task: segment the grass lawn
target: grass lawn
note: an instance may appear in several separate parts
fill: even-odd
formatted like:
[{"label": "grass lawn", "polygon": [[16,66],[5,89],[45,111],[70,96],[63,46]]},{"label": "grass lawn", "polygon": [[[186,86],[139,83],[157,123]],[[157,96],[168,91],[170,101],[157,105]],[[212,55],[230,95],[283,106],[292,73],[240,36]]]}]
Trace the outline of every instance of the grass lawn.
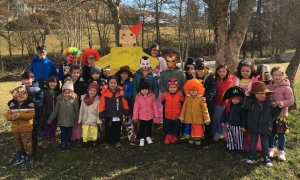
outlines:
[{"label": "grass lawn", "polygon": [[[156,128],[154,132],[154,144],[141,147],[130,147],[124,133],[123,133],[121,142],[123,147],[117,148],[113,147],[108,150],[103,148],[104,140],[102,136],[98,143],[98,147],[94,149],[87,149],[75,148],[69,152],[61,153],[60,150],[50,147],[44,152],[39,145],[37,154],[34,158],[34,163],[33,168],[27,168],[23,166],[12,166],[9,162],[13,159],[15,148],[14,139],[10,130],[10,123],[5,120],[4,116],[7,110],[7,101],[11,99],[9,91],[20,84],[19,82],[6,82],[1,83],[0,96],[1,101],[0,108],[0,156],[2,159],[0,162],[0,179],[246,179],[287,179],[291,180],[300,178],[300,161],[299,144],[300,132],[299,113],[296,111],[290,111],[291,132],[287,137],[286,151],[287,157],[287,161],[283,162],[278,161],[277,158],[273,158],[273,168],[264,166],[261,154],[258,154],[258,161],[252,165],[245,163],[247,156],[247,152],[241,156],[237,156],[227,153],[226,147],[226,143],[222,140],[209,147],[204,147],[200,150],[191,149],[187,145],[188,142],[184,140],[178,145],[172,145],[168,146],[164,145],[161,127]],[[298,71],[297,75],[296,94],[300,99],[300,75]],[[286,67],[288,64],[280,64]]]}]

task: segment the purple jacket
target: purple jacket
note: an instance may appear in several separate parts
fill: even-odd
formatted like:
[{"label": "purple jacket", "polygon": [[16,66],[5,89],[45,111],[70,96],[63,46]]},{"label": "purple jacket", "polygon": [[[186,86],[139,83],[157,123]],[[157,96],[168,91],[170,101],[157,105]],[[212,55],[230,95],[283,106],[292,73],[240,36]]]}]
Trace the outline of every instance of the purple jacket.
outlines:
[{"label": "purple jacket", "polygon": [[270,81],[268,85],[268,89],[271,91],[275,91],[275,93],[271,94],[270,97],[271,100],[276,102],[277,106],[281,100],[282,101],[284,105],[283,109],[282,107],[282,111],[279,116],[286,117],[288,116],[288,107],[293,105],[294,101],[294,97],[292,89],[290,87],[290,81],[287,79],[283,79],[283,81],[278,84],[280,85],[275,85],[273,80]]},{"label": "purple jacket", "polygon": [[154,117],[158,118],[159,116],[159,114],[156,102],[152,100],[153,93],[148,93],[148,95],[146,98],[144,97],[139,93],[139,95],[138,99],[134,104],[133,115],[132,119],[135,120],[139,119],[140,120],[148,120],[146,121],[153,119]]}]

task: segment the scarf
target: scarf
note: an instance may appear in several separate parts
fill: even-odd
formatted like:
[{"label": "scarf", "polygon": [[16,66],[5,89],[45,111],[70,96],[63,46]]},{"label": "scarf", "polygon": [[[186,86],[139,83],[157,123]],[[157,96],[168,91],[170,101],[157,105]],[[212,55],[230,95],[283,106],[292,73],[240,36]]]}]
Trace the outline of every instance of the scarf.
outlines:
[{"label": "scarf", "polygon": [[257,99],[259,106],[262,108],[263,103],[262,105],[262,103],[266,101],[267,97],[266,97],[262,100]]},{"label": "scarf", "polygon": [[88,106],[92,104],[93,104],[94,101],[96,97],[96,95],[90,98],[89,94],[86,94],[86,95],[83,100],[86,105]]}]

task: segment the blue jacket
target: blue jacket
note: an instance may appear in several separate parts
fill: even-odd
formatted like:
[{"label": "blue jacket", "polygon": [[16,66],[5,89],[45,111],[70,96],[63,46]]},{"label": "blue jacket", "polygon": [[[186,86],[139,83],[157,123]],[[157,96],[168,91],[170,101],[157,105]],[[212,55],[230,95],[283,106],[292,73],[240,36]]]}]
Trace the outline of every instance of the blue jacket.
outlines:
[{"label": "blue jacket", "polygon": [[[128,78],[124,83],[122,86],[123,87],[124,95],[123,97],[127,100],[128,105],[131,110],[133,107],[132,99],[133,95],[133,84],[130,80],[130,78]],[[121,82],[117,83],[120,84],[120,83]]]},{"label": "blue jacket", "polygon": [[226,105],[230,105],[230,111],[227,115],[226,112],[226,107],[224,110],[221,119],[221,123],[228,123],[229,125],[236,126],[240,126],[244,128],[246,128],[247,124],[247,112],[242,106],[243,101],[241,99],[241,102],[237,104],[233,104],[231,103]]},{"label": "blue jacket", "polygon": [[44,78],[42,79],[47,80],[51,75],[57,76],[57,73],[56,68],[53,62],[46,57],[44,58],[46,59],[39,59],[39,56],[35,56],[32,60],[32,62],[29,68],[29,71],[33,72],[35,79],[37,80],[41,78]]},{"label": "blue jacket", "polygon": [[[150,90],[154,93],[155,97],[158,97],[159,90],[157,77],[155,73],[153,72],[151,72],[147,75],[146,80],[150,85]],[[139,92],[139,87],[140,79],[143,78],[143,74],[142,74],[141,70],[137,70],[135,74],[134,73],[133,82],[133,96],[135,97]]]}]

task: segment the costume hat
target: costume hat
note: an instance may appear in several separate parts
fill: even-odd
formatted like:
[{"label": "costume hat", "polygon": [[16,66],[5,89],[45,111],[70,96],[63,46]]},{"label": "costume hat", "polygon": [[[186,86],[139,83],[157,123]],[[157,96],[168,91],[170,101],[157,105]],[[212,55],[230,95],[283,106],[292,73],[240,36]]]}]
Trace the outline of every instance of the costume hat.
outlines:
[{"label": "costume hat", "polygon": [[37,46],[36,49],[38,55],[42,53],[44,53],[46,56],[47,53],[46,46]]},{"label": "costume hat", "polygon": [[268,95],[272,94],[273,93],[275,92],[273,91],[269,91],[266,84],[265,83],[261,81],[256,81],[258,82],[253,83],[251,92],[249,93],[262,93],[262,92],[267,94]]},{"label": "costume hat", "polygon": [[204,69],[205,63],[203,59],[201,58],[202,59],[197,59],[195,62],[196,69],[199,70],[203,70]]},{"label": "costume hat", "polygon": [[15,97],[16,97],[22,94],[27,93],[26,88],[23,84],[22,86],[17,87],[10,91],[10,92],[14,98]]},{"label": "costume hat", "polygon": [[233,97],[237,97],[235,96],[241,97],[245,97],[245,90],[238,86],[231,86],[227,88],[223,95],[222,101],[224,101]]},{"label": "costume hat", "polygon": [[260,75],[259,80],[260,81],[270,81],[272,78],[270,71],[270,66],[266,64],[259,64],[261,65],[257,66],[257,70],[256,75]]},{"label": "costume hat", "polygon": [[148,82],[147,82],[145,78],[141,78],[140,80],[139,87],[139,91],[144,90],[142,89],[146,89],[150,90],[150,86]]},{"label": "costume hat", "polygon": [[138,36],[139,33],[142,26],[142,23],[139,23],[139,24],[129,27],[129,30],[137,36]]},{"label": "costume hat", "polygon": [[123,66],[119,68],[121,69],[114,74],[118,77],[120,77],[120,75],[124,72],[126,72],[128,75],[128,77],[133,78],[133,74],[130,70],[130,67],[126,65],[127,66]]},{"label": "costume hat", "polygon": [[90,71],[90,75],[91,75],[95,72],[96,72],[101,75],[101,68],[97,66],[92,66],[91,70]]}]

